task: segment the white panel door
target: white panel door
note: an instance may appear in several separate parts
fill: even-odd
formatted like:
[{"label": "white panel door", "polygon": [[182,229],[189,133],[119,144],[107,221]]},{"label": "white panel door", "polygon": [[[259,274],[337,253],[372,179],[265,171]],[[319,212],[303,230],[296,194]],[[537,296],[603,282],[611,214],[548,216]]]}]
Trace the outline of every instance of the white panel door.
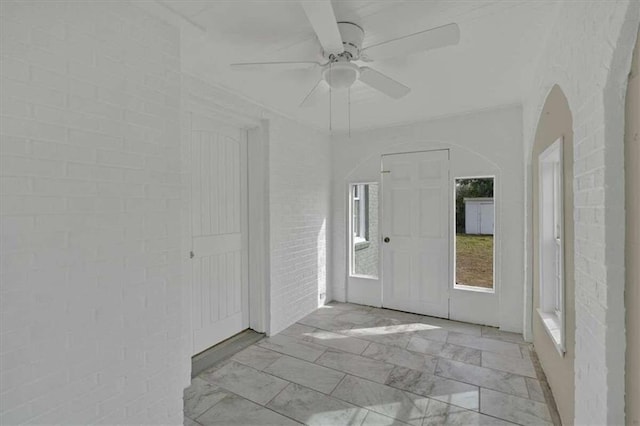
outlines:
[{"label": "white panel door", "polygon": [[386,155],[382,157],[383,208],[382,212],[383,286],[383,306],[404,311],[449,318],[448,294],[450,266],[449,251],[449,154],[448,150],[436,151]]},{"label": "white panel door", "polygon": [[478,203],[465,203],[465,232],[468,234],[480,234],[480,211]]},{"label": "white panel door", "polygon": [[480,204],[480,234],[486,234],[493,235],[494,231],[494,206],[493,202],[491,203],[484,203]]},{"label": "white panel door", "polygon": [[246,131],[232,127],[228,127],[208,118],[193,114],[191,132],[191,164],[192,182],[191,187],[192,257],[193,272],[192,303],[193,354],[198,353],[243,330],[248,327],[247,183],[247,142]]}]

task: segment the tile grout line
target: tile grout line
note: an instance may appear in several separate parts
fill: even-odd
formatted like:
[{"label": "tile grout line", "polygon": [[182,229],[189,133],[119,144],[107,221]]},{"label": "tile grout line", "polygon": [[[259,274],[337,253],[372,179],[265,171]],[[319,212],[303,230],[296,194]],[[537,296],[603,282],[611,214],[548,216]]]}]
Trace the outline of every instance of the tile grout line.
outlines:
[{"label": "tile grout line", "polygon": [[[253,401],[243,396],[224,387],[211,383],[215,386],[217,386],[227,392],[252,403],[260,406],[279,415],[287,418],[292,420],[297,423],[304,424],[306,423],[301,422],[285,414],[280,413],[266,406],[279,396],[286,389],[291,385],[301,386],[312,391],[324,394],[324,393],[300,384],[293,382],[263,371],[257,369],[247,365],[245,366],[259,372],[283,381],[288,384],[280,390],[276,395],[264,404],[260,404],[259,402]],[[219,404],[222,400],[226,399],[228,395],[219,401],[214,404],[210,407],[205,410],[198,418],[215,406]],[[310,361],[303,360],[302,361],[308,362]],[[239,363],[243,365],[245,364]]]},{"label": "tile grout line", "polygon": [[[373,380],[369,378],[363,377],[357,374],[340,370],[338,370],[338,369],[314,362],[314,364],[322,367],[330,369],[337,372],[366,380],[368,380],[375,383],[384,384],[386,384],[384,383]],[[394,364],[388,363],[371,358],[366,357],[368,358],[367,359],[384,363],[385,364],[390,365],[394,367],[400,367],[402,366],[397,366]],[[355,355],[355,354],[348,353],[346,352],[341,352],[346,354]],[[390,375],[391,372],[386,376]],[[385,381],[386,382],[386,378]]]},{"label": "tile grout line", "polygon": [[344,381],[349,374],[348,373],[344,373],[344,375],[338,383],[332,390],[329,394],[329,396],[331,396],[338,399],[341,399],[334,396],[333,393]]},{"label": "tile grout line", "polygon": [[[289,419],[299,424],[306,424],[304,423],[299,421],[294,418],[282,413],[276,411],[265,405],[257,404],[259,405],[265,409],[266,409],[274,413]],[[276,395],[270,400],[266,403],[268,404],[272,401],[284,391],[291,383],[290,381],[289,384],[284,388]]]},{"label": "tile grout line", "polygon": [[[268,408],[267,405],[280,395],[283,391],[289,387],[294,382],[291,382],[285,379],[281,379],[287,382],[287,385],[285,386],[270,399],[264,404],[259,404],[267,408]],[[278,376],[273,376],[276,377]]]},{"label": "tile grout line", "polygon": [[[465,410],[473,412],[472,410],[452,404],[446,403],[442,401],[437,400],[428,396],[421,395],[402,389],[394,387],[390,385],[384,384],[367,379],[354,375],[347,373],[343,379],[342,379],[340,384],[349,376],[371,382],[400,392],[406,394],[419,398],[424,398],[456,407],[461,408]],[[389,416],[363,406],[357,404],[351,401],[348,401],[332,394],[330,396],[340,401],[342,401],[355,406],[360,407],[370,412],[373,412],[380,415],[397,420],[402,423],[407,423],[397,418]],[[426,412],[423,416],[423,420],[426,416]]]},{"label": "tile grout line", "polygon": [[[298,423],[304,424],[293,418],[284,414],[278,412],[266,406],[271,402],[285,390],[289,386],[294,383],[284,379],[269,374],[261,371],[254,368],[254,370],[259,371],[263,373],[287,382],[287,385],[282,389],[268,401],[264,404],[257,402],[251,400],[237,393],[215,384],[214,385],[219,387],[225,391],[237,397],[264,408],[277,414],[290,419]],[[226,396],[217,402],[206,410],[199,416],[196,419],[202,416],[204,413],[220,403],[220,402],[229,396]]]},{"label": "tile grout line", "polygon": [[[369,348],[369,347],[374,343],[370,341],[369,343],[360,354],[361,356],[365,357],[367,356],[363,355]],[[369,358],[368,356],[367,358]]]},{"label": "tile grout line", "polygon": [[[323,394],[330,395],[331,393],[338,385],[335,385],[332,391],[328,393],[315,389],[311,388],[300,383],[296,382],[290,380],[262,370],[263,373],[294,384],[306,387],[315,391]],[[343,376],[338,383],[338,384],[344,379],[344,375],[349,374],[343,371],[337,370],[336,369],[312,362],[306,360],[302,360],[298,358],[290,357],[292,358],[300,360],[300,361],[308,363],[313,365],[319,367],[334,371],[334,372],[342,374]],[[287,354],[283,356],[288,356]]]},{"label": "tile grout line", "polygon": [[[495,390],[488,388],[481,388],[489,391],[502,394],[510,397],[519,398],[528,401],[546,406],[551,414],[551,411],[546,403],[535,400],[533,400],[519,396]],[[497,415],[480,412],[481,414],[495,418],[512,423],[517,424],[521,424],[514,421],[497,416]],[[561,423],[557,423],[553,422],[554,426],[562,426]],[[551,415],[552,421],[553,419],[553,415]]]},{"label": "tile grout line", "polygon": [[[386,384],[384,385],[399,391],[410,394],[416,396],[420,398],[426,398],[437,402],[442,403],[468,411],[473,412],[479,412],[479,406],[478,411],[470,409],[454,403],[446,402],[437,399],[431,396],[422,395],[395,386],[391,384]],[[479,394],[479,389],[478,392]]]},{"label": "tile grout line", "polygon": [[[351,336],[338,332],[340,331],[329,330],[318,327],[313,327],[315,331],[316,330],[337,334],[343,336],[347,338],[353,339],[364,342],[370,344],[372,341],[365,339]],[[342,350],[337,348],[325,345],[326,344],[319,343],[314,340],[310,341],[299,338],[297,336],[287,335],[288,336],[308,343],[312,343],[323,346],[333,349]],[[301,324],[310,327],[309,325]],[[347,350],[343,352],[348,352]]]},{"label": "tile grout line", "polygon": [[[515,396],[526,399],[530,398],[524,398],[523,396],[506,392],[502,390],[499,390],[485,386],[474,383],[469,382],[465,382],[460,380],[455,379],[435,373],[433,374],[436,376],[445,379],[469,385],[494,391],[506,394],[507,395]],[[525,384],[525,389],[527,389],[527,393],[528,395],[528,390],[526,386],[526,382],[525,377],[506,372],[503,372],[499,370],[493,370],[502,373],[511,374],[519,377],[523,379]],[[481,368],[487,368],[485,367],[479,367]],[[473,366],[478,367],[480,366]]]},{"label": "tile grout line", "polygon": [[[191,419],[196,421],[201,417],[207,412],[227,398],[229,397],[229,395],[225,395],[225,396],[211,406],[205,410],[199,415],[194,419]],[[249,400],[228,390],[217,385],[213,384],[213,385],[218,387],[228,393],[244,399],[251,402],[256,403],[254,402]],[[187,416],[185,415],[185,417],[189,417]]]},{"label": "tile grout line", "polygon": [[[282,355],[283,356],[288,356],[295,359],[312,364],[319,367],[325,368],[344,375],[349,375],[366,380],[369,380],[375,383],[386,384],[352,373],[351,373],[321,364],[316,362],[319,359],[330,349],[335,351],[349,355],[358,356],[363,356],[343,351],[336,349],[331,348],[327,348],[315,361],[311,361],[269,349],[263,348]],[[250,366],[234,360],[232,361],[237,362],[247,367],[255,370],[262,373],[300,386],[307,387],[307,386],[283,378],[270,373],[263,370],[258,370]],[[367,357],[364,358],[383,363],[391,366],[395,368],[397,365],[393,364]],[[324,392],[309,388],[317,392],[325,394]],[[345,378],[343,377],[341,381]],[[276,359],[274,363],[277,361]]]},{"label": "tile grout line", "polygon": [[[260,348],[268,350],[285,356],[289,356],[293,358],[308,362],[313,363],[325,353],[329,348],[322,345],[318,346],[323,346],[323,350],[318,357],[315,358],[315,360],[311,361],[307,359],[302,358],[298,356],[283,352],[274,349],[263,347],[264,346],[258,344],[259,342],[254,345],[256,345],[260,346]],[[299,342],[307,343],[311,343],[313,342],[308,342],[289,335],[283,335],[285,336],[295,340]]]},{"label": "tile grout line", "polygon": [[[290,385],[294,385],[299,386],[303,388],[312,392],[316,392],[321,394],[326,397],[344,403],[348,404],[354,407],[363,409],[368,412],[372,411],[364,407],[360,406],[348,401],[342,399],[330,394],[326,394],[322,392],[316,390],[304,385],[291,382],[290,383],[267,403],[267,404],[271,402]],[[299,423],[307,424],[291,417],[280,413],[270,408],[265,405],[263,407],[283,416],[287,417]],[[345,379],[348,374],[345,374],[345,377],[342,378],[339,384]]]},{"label": "tile grout line", "polygon": [[[453,358],[444,356],[441,355],[442,351],[439,351],[438,355],[431,353],[423,352],[415,351],[417,350],[405,349],[410,352],[418,354],[427,355],[444,359],[463,363],[468,365],[477,366],[477,365],[466,361]],[[442,342],[428,339],[424,339],[431,341],[429,342],[441,343],[445,345],[456,346],[460,348],[478,351],[482,352],[481,350],[474,348],[447,343]],[[422,337],[417,337],[420,338]],[[444,345],[443,347],[444,350]]]}]

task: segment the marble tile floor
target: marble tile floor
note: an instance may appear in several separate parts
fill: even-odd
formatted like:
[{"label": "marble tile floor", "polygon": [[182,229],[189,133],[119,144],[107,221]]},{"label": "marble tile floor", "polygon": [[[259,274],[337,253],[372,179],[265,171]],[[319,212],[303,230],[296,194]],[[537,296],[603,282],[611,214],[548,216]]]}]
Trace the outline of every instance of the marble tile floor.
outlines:
[{"label": "marble tile floor", "polygon": [[558,418],[555,408],[545,402],[549,397],[545,381],[528,344],[518,334],[502,332],[497,329],[401,312],[343,303],[333,303],[317,310],[277,335],[263,339],[206,370],[193,379],[184,396],[185,425],[325,425],[329,426],[350,425],[554,425]]}]

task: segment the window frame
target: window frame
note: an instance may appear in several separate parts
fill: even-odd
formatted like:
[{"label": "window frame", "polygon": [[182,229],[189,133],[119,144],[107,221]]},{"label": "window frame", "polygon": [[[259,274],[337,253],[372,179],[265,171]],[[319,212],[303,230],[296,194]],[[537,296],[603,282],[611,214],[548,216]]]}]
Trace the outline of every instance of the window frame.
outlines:
[{"label": "window frame", "polygon": [[[357,250],[356,246],[360,245],[365,249],[370,241],[369,229],[368,201],[363,187],[370,185],[376,185],[380,186],[380,182],[372,181],[349,182],[347,192],[348,214],[347,251],[348,249],[348,276],[354,278],[360,278],[378,280],[380,271],[379,261],[376,275],[368,275],[355,273],[354,268],[355,253]],[[364,236],[359,236],[354,233],[354,195],[353,188],[358,187],[359,204],[359,210],[361,214],[358,219],[360,231],[360,235],[364,232]]]},{"label": "window frame", "polygon": [[564,356],[566,351],[565,342],[565,316],[566,312],[565,303],[565,268],[564,249],[565,245],[564,222],[564,178],[563,137],[555,141],[538,156],[538,224],[537,235],[538,239],[539,303],[537,310],[546,331],[560,355]]},{"label": "window frame", "polygon": [[[351,203],[352,214],[351,212],[352,228],[351,233],[356,243],[365,242],[369,242],[368,221],[368,197],[367,199],[368,187],[366,192],[364,187],[370,185],[367,183],[356,183],[351,186],[352,190],[351,197]],[[358,217],[355,216],[355,204],[357,200],[358,206]],[[355,193],[357,189],[357,196]]]},{"label": "window frame", "polygon": [[[451,288],[455,290],[459,290],[467,292],[473,292],[491,294],[497,294],[497,274],[496,267],[497,263],[498,221],[497,190],[497,176],[488,174],[480,174],[476,175],[468,175],[454,176],[452,180],[453,190],[451,216],[452,229],[451,234],[451,248],[452,257]],[[462,284],[457,283],[457,225],[457,213],[456,209],[457,191],[457,180],[466,180],[469,179],[493,179],[493,212],[494,222],[493,233],[492,256],[492,288],[487,288],[478,286]]]}]

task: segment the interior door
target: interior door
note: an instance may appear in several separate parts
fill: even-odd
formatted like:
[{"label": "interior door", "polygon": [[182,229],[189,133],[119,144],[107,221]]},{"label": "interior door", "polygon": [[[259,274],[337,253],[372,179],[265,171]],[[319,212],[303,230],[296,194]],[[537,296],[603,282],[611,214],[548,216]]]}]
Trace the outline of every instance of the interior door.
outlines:
[{"label": "interior door", "polygon": [[193,354],[198,353],[247,328],[249,323],[248,310],[247,193],[247,140],[246,131],[221,124],[210,118],[193,114],[191,130],[191,168],[192,178],[191,191],[192,253],[192,304]]},{"label": "interior door", "polygon": [[449,150],[383,155],[382,161],[383,208],[382,212],[383,260],[383,306],[404,311],[447,318],[449,314],[448,291],[450,279],[449,237]]}]

